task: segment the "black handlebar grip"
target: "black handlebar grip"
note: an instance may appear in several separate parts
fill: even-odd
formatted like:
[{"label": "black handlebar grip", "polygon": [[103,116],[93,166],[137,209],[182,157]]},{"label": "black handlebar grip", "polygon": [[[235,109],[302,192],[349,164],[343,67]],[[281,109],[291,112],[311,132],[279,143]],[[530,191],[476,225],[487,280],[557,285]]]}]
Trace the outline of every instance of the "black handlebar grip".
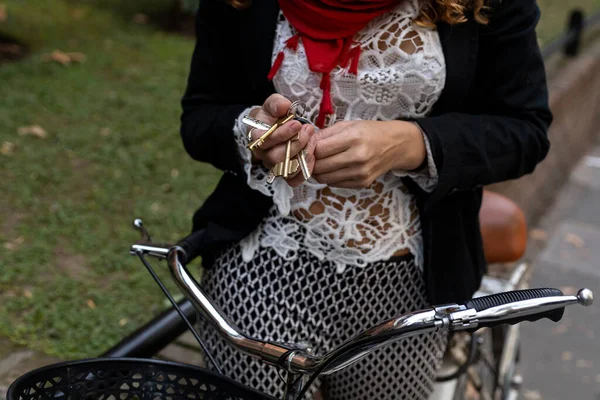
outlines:
[{"label": "black handlebar grip", "polygon": [[205,230],[200,230],[195,232],[194,232],[178,242],[177,245],[181,247],[185,251],[185,255],[181,257],[180,262],[185,265],[190,262],[199,255],[201,250],[204,239]]},{"label": "black handlebar grip", "polygon": [[[474,308],[477,312],[501,305],[519,301],[558,296],[563,296],[563,294],[559,289],[551,288],[537,288],[533,289],[518,290],[491,295],[473,299],[463,304],[468,308]],[[528,321],[533,322],[544,318],[548,318],[554,322],[558,322],[562,319],[564,312],[564,306],[553,310],[530,314],[525,316],[516,317],[492,322],[483,322],[478,324],[478,328],[485,327],[495,327],[504,324],[509,324],[513,325],[521,322]]]}]

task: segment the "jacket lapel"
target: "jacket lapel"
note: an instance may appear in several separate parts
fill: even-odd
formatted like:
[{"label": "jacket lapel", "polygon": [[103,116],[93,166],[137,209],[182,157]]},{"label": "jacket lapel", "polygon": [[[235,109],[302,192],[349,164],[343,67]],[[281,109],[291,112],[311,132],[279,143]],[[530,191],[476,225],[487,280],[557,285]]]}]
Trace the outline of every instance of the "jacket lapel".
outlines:
[{"label": "jacket lapel", "polygon": [[478,26],[474,20],[471,19],[467,22],[454,25],[443,23],[438,24],[438,30],[444,54],[446,67],[446,80],[444,88],[439,99],[436,103],[432,113],[436,115],[444,112],[459,110],[465,99],[465,95],[469,92],[469,87],[472,83],[477,60]]}]

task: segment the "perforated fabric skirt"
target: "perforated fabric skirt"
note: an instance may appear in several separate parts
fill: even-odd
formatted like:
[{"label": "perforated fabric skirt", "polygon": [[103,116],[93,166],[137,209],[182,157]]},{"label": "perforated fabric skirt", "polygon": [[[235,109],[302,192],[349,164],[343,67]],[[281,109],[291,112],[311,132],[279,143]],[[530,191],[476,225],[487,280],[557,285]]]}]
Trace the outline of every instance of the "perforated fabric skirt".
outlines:
[{"label": "perforated fabric skirt", "polygon": [[[256,337],[279,342],[308,342],[321,355],[375,324],[407,312],[428,307],[422,274],[411,256],[399,257],[371,264],[363,268],[348,268],[342,273],[336,273],[335,264],[321,261],[308,252],[301,252],[294,261],[284,260],[272,249],[260,248],[255,258],[249,263],[243,262],[240,247],[236,245],[224,252],[203,276],[203,286],[227,315],[245,331]],[[434,379],[446,346],[446,337],[436,332],[409,338],[378,350],[345,369],[320,379],[315,386],[327,400],[380,399],[425,400],[433,390]],[[199,322],[200,333],[227,376],[278,398],[282,398],[284,386],[275,369],[236,351],[204,323]]]}]

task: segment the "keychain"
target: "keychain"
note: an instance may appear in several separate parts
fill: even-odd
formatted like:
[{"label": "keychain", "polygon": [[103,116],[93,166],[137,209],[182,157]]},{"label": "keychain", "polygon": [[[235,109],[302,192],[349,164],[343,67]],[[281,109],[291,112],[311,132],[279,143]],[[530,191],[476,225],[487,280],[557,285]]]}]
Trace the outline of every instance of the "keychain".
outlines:
[{"label": "keychain", "polygon": [[[251,136],[248,137],[249,141],[248,147],[251,151],[261,147],[266,139],[279,127],[292,120],[296,120],[304,124],[311,124],[311,122],[301,116],[305,112],[305,107],[303,103],[297,101],[291,104],[286,115],[278,119],[273,125],[269,125],[263,122],[249,116],[244,116],[242,120],[243,123],[254,128],[267,131],[263,135],[254,141],[251,141]],[[299,132],[296,136],[287,141],[285,159],[272,168],[266,181],[271,184],[277,176],[281,176],[285,179],[295,176],[299,168],[305,180],[309,179],[311,175],[306,160],[306,151],[302,150],[294,159],[290,159],[291,147],[293,141],[299,140]]]}]

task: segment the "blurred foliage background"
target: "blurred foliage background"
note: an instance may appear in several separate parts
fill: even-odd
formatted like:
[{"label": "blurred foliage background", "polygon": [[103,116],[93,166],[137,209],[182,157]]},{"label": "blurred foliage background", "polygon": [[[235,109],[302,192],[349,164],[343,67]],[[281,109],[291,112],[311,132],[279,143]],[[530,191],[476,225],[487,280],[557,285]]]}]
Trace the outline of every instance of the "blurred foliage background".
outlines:
[{"label": "blurred foliage background", "polygon": [[[134,217],[142,217],[156,240],[176,240],[188,233],[193,212],[213,189],[220,173],[209,166],[193,162],[183,150],[178,133],[180,99],[185,86],[193,43],[193,13],[199,0],[0,0],[0,245],[0,335],[17,343],[64,358],[77,358],[98,355],[167,306],[161,294],[138,260],[128,255],[128,247],[140,236],[130,227]],[[542,46],[563,30],[568,10],[579,7],[590,13],[600,7],[600,0],[539,0],[543,15],[538,30]]]}]

